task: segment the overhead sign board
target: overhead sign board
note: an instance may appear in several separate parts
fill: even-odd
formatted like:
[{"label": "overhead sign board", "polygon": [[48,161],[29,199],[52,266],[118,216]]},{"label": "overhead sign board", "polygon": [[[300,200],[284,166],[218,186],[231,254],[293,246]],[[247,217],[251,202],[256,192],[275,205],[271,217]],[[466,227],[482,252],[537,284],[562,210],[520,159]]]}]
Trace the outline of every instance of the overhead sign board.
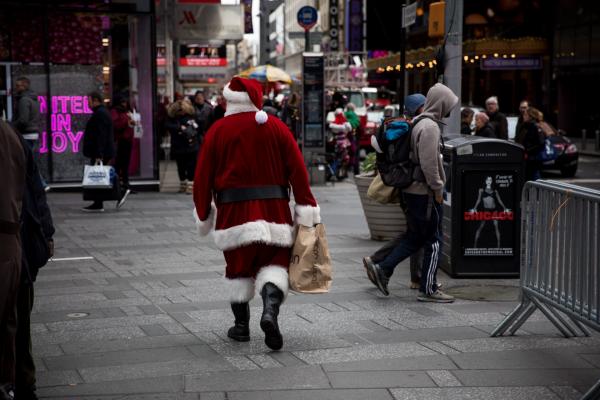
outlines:
[{"label": "overhead sign board", "polygon": [[242,5],[231,5],[192,3],[178,3],[175,7],[175,37],[180,40],[185,41],[212,40],[242,40],[244,32],[244,11]]},{"label": "overhead sign board", "polygon": [[416,21],[416,16],[417,2],[415,2],[411,4],[404,7],[403,6],[402,19],[402,28],[405,28],[415,23]]}]

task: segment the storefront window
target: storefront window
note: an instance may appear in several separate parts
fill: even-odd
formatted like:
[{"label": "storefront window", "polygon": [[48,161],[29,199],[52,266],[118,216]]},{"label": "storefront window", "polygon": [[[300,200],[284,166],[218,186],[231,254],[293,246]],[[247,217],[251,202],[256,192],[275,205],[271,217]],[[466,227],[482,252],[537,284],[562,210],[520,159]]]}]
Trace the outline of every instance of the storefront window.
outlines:
[{"label": "storefront window", "polygon": [[[31,80],[31,89],[37,93],[41,116],[39,151],[42,173],[51,183],[76,183],[81,181],[84,165],[89,161],[83,155],[83,138],[85,127],[92,113],[86,96],[93,91],[103,94],[108,108],[116,97],[127,98],[132,106],[131,113],[140,114],[141,128],[134,139],[130,170],[131,179],[157,179],[153,125],[153,95],[154,91],[152,50],[155,43],[151,40],[153,16],[149,14],[116,13],[104,14],[89,12],[103,4],[86,2],[86,12],[50,11],[46,14],[31,16],[28,8],[0,9],[0,44],[5,43],[0,56],[0,117],[11,120],[12,112],[10,105],[14,100],[10,90],[16,78],[23,76]],[[122,1],[124,5],[138,11],[145,11],[149,1]],[[33,26],[33,29],[21,30],[17,28],[23,18],[33,19],[37,22],[19,26]]]}]

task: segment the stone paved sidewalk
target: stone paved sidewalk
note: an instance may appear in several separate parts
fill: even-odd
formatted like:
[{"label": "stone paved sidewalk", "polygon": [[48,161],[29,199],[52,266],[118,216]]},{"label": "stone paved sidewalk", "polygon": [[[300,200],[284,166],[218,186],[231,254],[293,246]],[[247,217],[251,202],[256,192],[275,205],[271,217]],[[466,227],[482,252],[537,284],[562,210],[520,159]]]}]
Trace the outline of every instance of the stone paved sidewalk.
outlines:
[{"label": "stone paved sidewalk", "polygon": [[600,377],[600,337],[564,339],[540,316],[534,316],[515,337],[489,339],[489,332],[516,303],[516,280],[488,281],[452,280],[440,272],[439,280],[450,290],[475,284],[480,292],[512,292],[512,301],[477,301],[461,300],[449,305],[416,303],[416,293],[408,288],[408,266],[398,268],[391,282],[391,297],[381,297],[365,276],[360,259],[381,244],[370,241],[355,187],[349,183],[315,189],[327,227],[336,277],[331,293],[320,295],[290,295],[280,317],[285,343],[281,352],[270,352],[264,345],[258,322],[261,309],[259,298],[252,301],[252,340],[248,343],[232,343],[225,334],[232,321],[221,276],[225,265],[221,254],[209,239],[198,239],[195,233],[190,195],[142,193],[133,196],[119,213],[109,208],[103,215],[89,215],[78,211],[83,204],[78,193],[50,193],[50,200],[57,227],[56,258],[86,257],[90,259],[53,261],[42,270],[36,286],[36,302],[33,318],[34,352],[37,360],[39,393],[43,399],[200,399],[204,400],[247,399],[501,399],[546,400],[575,399]]}]

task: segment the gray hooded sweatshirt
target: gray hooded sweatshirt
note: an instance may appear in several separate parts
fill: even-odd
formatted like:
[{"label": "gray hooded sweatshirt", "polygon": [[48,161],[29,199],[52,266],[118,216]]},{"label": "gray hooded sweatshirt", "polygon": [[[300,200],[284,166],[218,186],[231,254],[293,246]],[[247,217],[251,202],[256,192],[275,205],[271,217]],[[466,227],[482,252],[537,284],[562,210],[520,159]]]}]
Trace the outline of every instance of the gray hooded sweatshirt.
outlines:
[{"label": "gray hooded sweatshirt", "polygon": [[[432,193],[442,196],[446,179],[443,167],[443,162],[440,150],[441,132],[438,123],[458,104],[459,99],[449,88],[438,82],[428,91],[423,113],[415,119],[417,123],[412,130],[411,140],[412,160],[419,163],[424,181],[416,181],[403,192],[413,194],[426,195]],[[422,116],[428,117],[420,122]]]}]

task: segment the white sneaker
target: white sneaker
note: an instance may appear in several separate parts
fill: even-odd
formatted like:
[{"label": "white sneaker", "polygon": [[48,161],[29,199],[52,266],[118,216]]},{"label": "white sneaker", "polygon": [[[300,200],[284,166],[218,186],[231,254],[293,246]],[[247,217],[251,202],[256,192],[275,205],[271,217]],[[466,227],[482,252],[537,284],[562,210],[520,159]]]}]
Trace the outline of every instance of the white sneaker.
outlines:
[{"label": "white sneaker", "polygon": [[427,295],[421,291],[417,297],[417,300],[423,302],[447,303],[451,303],[455,301],[455,298],[452,296],[444,293],[439,289],[431,295]]}]

